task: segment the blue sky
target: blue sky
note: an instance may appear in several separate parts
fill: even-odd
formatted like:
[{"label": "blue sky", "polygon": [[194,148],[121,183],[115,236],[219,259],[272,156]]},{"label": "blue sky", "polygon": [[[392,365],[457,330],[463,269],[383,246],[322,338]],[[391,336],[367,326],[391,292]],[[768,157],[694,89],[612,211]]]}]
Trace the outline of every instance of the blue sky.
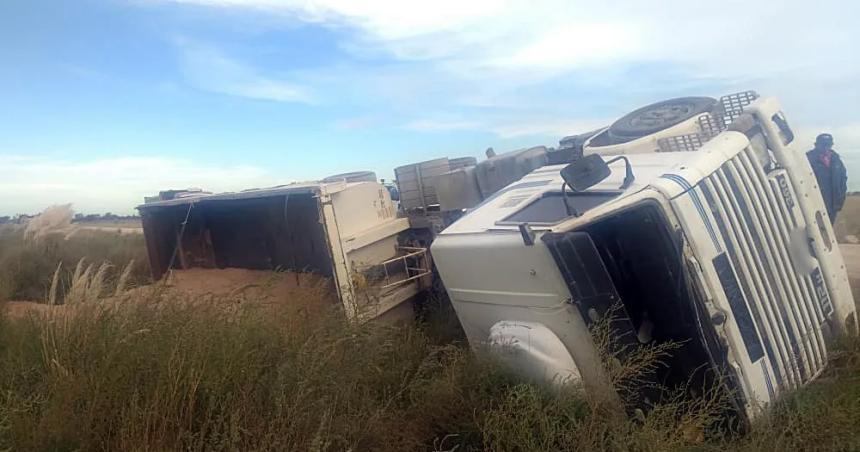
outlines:
[{"label": "blue sky", "polygon": [[4,0],[0,4],[0,200],[0,215],[38,211],[51,204],[72,202],[77,211],[131,213],[143,196],[166,188],[197,187],[221,191],[273,185],[362,169],[375,170],[380,177],[391,177],[395,166],[441,156],[481,155],[489,145],[500,151],[538,144],[554,145],[561,136],[593,129],[647,102],[682,95],[718,95],[749,88],[781,98],[791,121],[807,143],[819,131],[830,131],[852,172],[851,187],[860,190],[860,106],[859,7],[853,2],[817,1],[752,2],[728,0],[706,4],[672,0],[657,3],[634,1],[452,1],[416,2],[320,0],[86,0],[82,1]]}]

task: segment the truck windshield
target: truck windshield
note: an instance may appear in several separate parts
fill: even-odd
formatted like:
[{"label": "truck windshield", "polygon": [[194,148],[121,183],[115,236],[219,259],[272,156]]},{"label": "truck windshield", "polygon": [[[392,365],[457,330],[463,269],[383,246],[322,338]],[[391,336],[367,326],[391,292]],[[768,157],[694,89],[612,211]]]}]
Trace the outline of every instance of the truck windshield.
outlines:
[{"label": "truck windshield", "polygon": [[[554,224],[569,217],[566,211],[561,192],[547,192],[537,199],[531,202],[503,220],[499,223],[521,223],[526,222],[532,224]],[[575,212],[583,213],[615,198],[622,192],[618,191],[587,191],[567,194],[568,202]]]}]

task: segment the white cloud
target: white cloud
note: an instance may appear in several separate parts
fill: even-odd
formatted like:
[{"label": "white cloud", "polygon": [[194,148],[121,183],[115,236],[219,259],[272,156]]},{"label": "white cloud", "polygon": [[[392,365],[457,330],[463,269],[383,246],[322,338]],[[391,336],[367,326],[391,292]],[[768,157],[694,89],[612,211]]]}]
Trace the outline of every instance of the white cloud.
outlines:
[{"label": "white cloud", "polygon": [[378,121],[378,118],[371,116],[357,116],[355,117],[343,118],[335,121],[332,125],[336,130],[345,131],[366,129],[370,127]]},{"label": "white cloud", "polygon": [[314,99],[310,89],[305,86],[285,79],[261,75],[258,71],[250,66],[228,57],[218,50],[186,39],[180,39],[178,43],[180,54],[182,71],[188,81],[198,89],[249,98],[285,102],[313,103]]},{"label": "white cloud", "polygon": [[[548,83],[576,85],[579,91],[591,91],[588,101],[593,101],[601,92],[614,93],[619,114],[645,100],[658,100],[658,96],[691,93],[719,95],[702,89],[755,89],[782,97],[786,103],[823,112],[823,98],[840,98],[829,105],[830,115],[852,114],[848,122],[860,119],[855,107],[860,77],[860,59],[852,57],[860,35],[855,19],[860,13],[860,3],[837,0],[786,0],[780,3],[727,0],[716,2],[614,0],[591,2],[572,0],[442,0],[438,1],[352,0],[149,0],[222,9],[228,13],[247,10],[265,17],[268,25],[279,18],[291,26],[297,21],[338,29],[339,45],[354,55],[353,60],[315,69],[302,77],[323,98],[337,92],[335,102],[364,95],[363,105],[381,97],[414,115],[414,109],[472,107],[503,108],[510,112],[536,114],[540,104],[554,108],[578,99],[546,93],[523,100],[522,89]],[[210,51],[201,52],[208,62],[189,74],[202,85],[215,76],[214,89],[255,97],[308,99],[307,93],[288,83],[283,93],[252,71],[216,70],[224,56]],[[218,72],[238,72],[240,76],[217,83]],[[805,93],[829,90],[813,98]],[[229,83],[235,78],[253,83]]]},{"label": "white cloud", "polygon": [[493,57],[488,60],[489,65],[504,68],[541,68],[547,70],[568,68],[572,65],[597,64],[622,58],[633,58],[641,49],[632,29],[612,23],[600,23],[596,24],[584,24],[573,27],[568,25],[542,30],[531,40],[523,43],[502,56]]},{"label": "white cloud", "polygon": [[[613,120],[603,119],[584,119],[542,116],[538,116],[514,118],[506,117],[474,118],[468,118],[464,116],[448,115],[413,120],[403,125],[403,129],[428,132],[471,130],[484,130],[490,132],[502,139],[533,136],[548,137],[561,137],[596,129],[610,124]],[[545,143],[551,145],[554,143]]]},{"label": "white cloud", "polygon": [[315,1],[297,0],[172,0],[178,3],[184,3],[215,7],[237,8],[255,10],[268,14],[280,14],[298,17],[301,21],[339,25],[354,25],[362,28],[375,37],[382,39],[403,39],[467,26],[496,14],[502,14],[509,9],[504,3],[492,0],[474,0],[465,2],[458,0],[439,0],[432,2],[400,2],[388,0],[319,0]]},{"label": "white cloud", "polygon": [[704,75],[778,74],[813,66],[820,61],[839,62],[857,69],[856,59],[846,58],[844,45],[858,43],[860,35],[854,23],[860,9],[857,4],[838,0],[765,2],[750,2],[746,0],[724,0],[720,2],[691,2],[687,0],[666,0],[658,4],[633,0],[594,2],[559,0],[529,1],[456,0],[420,1],[371,0],[173,0],[177,2],[216,7],[250,9],[334,27],[349,27],[360,31],[358,48],[378,47],[400,59],[455,59],[459,68],[490,68],[501,65],[503,69],[556,70],[606,62],[665,61],[694,65]]},{"label": "white cloud", "polygon": [[[560,138],[569,135],[587,132],[610,124],[613,120],[587,119],[547,118],[532,118],[527,120],[507,121],[494,124],[487,128],[492,131],[498,136],[502,138],[510,138],[522,136],[551,136]],[[555,143],[547,143],[552,146]]]},{"label": "white cloud", "polygon": [[4,177],[0,179],[0,215],[36,212],[50,205],[72,202],[76,211],[87,212],[98,212],[131,213],[135,207],[143,202],[143,197],[156,194],[159,190],[195,187],[213,191],[233,191],[254,187],[269,186],[290,182],[276,179],[271,173],[261,168],[252,166],[217,166],[203,162],[159,157],[126,157],[79,161],[18,156],[0,155],[0,167],[4,168]]},{"label": "white cloud", "polygon": [[[432,2],[400,0],[149,0],[164,3],[182,3],[223,10],[228,21],[240,10],[260,15],[268,26],[280,20],[292,27],[298,21],[335,29],[339,45],[352,55],[333,66],[320,67],[302,77],[323,102],[352,103],[380,118],[390,113],[403,128],[427,132],[481,130],[503,138],[574,133],[608,122],[581,119],[614,117],[643,104],[668,96],[691,94],[718,96],[729,92],[750,89],[780,97],[793,123],[811,132],[825,127],[833,130],[844,156],[860,163],[860,139],[856,139],[860,115],[856,107],[860,100],[860,58],[855,57],[860,31],[855,22],[860,13],[860,3],[841,0],[801,0],[769,1],[725,0],[718,2],[611,0],[600,2],[577,0],[441,0]],[[247,67],[232,79],[283,80],[277,77],[264,77]],[[200,79],[211,77],[213,64],[201,64]],[[231,83],[219,83],[221,90],[249,94],[248,89],[222,89]],[[467,116],[463,110],[480,110],[481,115]],[[352,121],[337,126],[351,128]],[[433,116],[431,112],[452,112]]]},{"label": "white cloud", "polygon": [[440,131],[472,130],[484,128],[486,124],[481,121],[473,120],[457,117],[439,117],[435,118],[426,118],[413,120],[405,124],[403,128],[409,130],[429,132]]}]

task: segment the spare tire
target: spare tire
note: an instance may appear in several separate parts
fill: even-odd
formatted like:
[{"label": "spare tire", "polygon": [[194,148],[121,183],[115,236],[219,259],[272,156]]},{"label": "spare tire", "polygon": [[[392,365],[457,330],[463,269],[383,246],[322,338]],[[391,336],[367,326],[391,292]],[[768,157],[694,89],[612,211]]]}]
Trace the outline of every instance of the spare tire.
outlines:
[{"label": "spare tire", "polygon": [[613,144],[622,143],[655,133],[673,126],[704,113],[712,111],[717,103],[716,99],[708,97],[684,97],[659,102],[638,109],[624,116],[611,125],[609,129],[609,137]]},{"label": "spare tire", "polygon": [[325,178],[321,181],[327,183],[343,181],[348,182],[377,182],[376,174],[371,171],[358,171],[356,172],[351,172],[334,175]]}]

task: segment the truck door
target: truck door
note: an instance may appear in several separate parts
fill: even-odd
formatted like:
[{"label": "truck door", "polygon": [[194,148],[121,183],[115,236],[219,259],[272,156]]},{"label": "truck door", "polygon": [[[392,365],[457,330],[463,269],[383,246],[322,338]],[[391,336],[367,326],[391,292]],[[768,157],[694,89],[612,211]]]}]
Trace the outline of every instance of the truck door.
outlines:
[{"label": "truck door", "polygon": [[[623,304],[610,275],[590,235],[585,232],[570,232],[561,234],[552,233],[544,235],[542,239],[547,245],[563,277],[572,296],[572,301],[577,307],[596,341],[597,348],[606,367],[624,366],[633,353],[637,351],[641,345],[637,337],[637,332]],[[658,396],[655,385],[644,384],[637,388],[616,388],[624,401],[632,408],[646,408],[646,400],[656,401]]]}]

